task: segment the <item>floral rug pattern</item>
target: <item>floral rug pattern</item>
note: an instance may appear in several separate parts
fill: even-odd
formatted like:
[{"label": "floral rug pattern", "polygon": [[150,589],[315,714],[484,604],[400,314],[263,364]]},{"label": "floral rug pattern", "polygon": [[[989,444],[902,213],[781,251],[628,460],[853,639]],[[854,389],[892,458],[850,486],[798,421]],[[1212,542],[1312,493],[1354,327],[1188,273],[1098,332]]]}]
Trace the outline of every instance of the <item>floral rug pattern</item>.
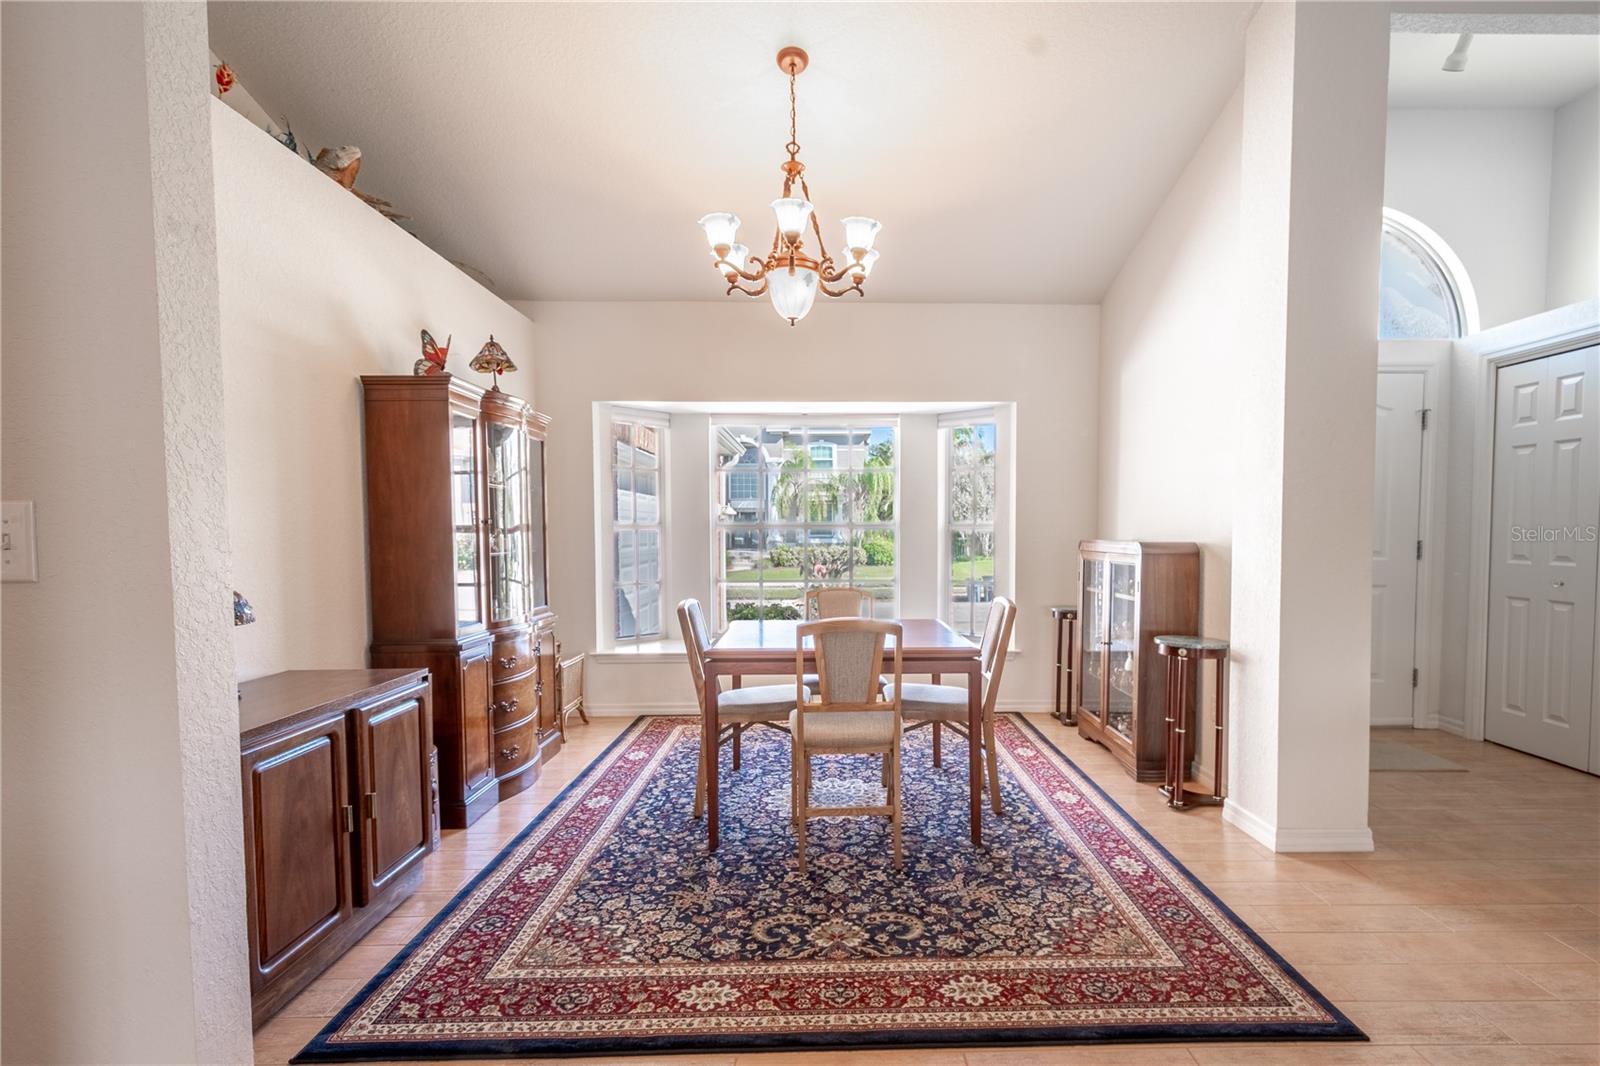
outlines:
[{"label": "floral rug pattern", "polygon": [[[691,718],[639,719],[329,1024],[295,1061],[785,1047],[848,1047],[1139,1040],[1362,1039],[1358,1030],[1269,949],[1028,723],[1005,715],[997,725],[1004,814],[984,810],[984,847],[972,847],[967,828],[967,762],[960,738],[949,739],[942,768],[933,768],[927,729],[906,736],[903,779],[905,872],[892,868],[886,819],[835,818],[810,823],[810,874],[797,873],[789,814],[789,738],[761,728],[746,733],[741,771],[723,761],[721,848],[707,854],[703,821],[691,817],[699,727]],[[875,758],[839,757],[816,760],[814,797],[823,804],[866,803],[879,787]]]}]

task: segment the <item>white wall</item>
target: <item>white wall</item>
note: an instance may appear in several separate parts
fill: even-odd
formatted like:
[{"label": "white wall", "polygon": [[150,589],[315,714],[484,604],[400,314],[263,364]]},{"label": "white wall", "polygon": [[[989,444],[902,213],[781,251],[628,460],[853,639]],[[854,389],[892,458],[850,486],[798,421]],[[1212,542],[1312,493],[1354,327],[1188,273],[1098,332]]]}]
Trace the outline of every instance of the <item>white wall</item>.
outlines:
[{"label": "white wall", "polygon": [[1555,114],[1548,109],[1390,109],[1388,115],[1384,205],[1413,216],[1437,232],[1461,259],[1477,293],[1482,329],[1545,311],[1548,238],[1551,215],[1551,163]]},{"label": "white wall", "polygon": [[227,580],[221,383],[204,6],[197,4],[43,4],[3,6],[3,108],[4,496],[36,502],[39,581],[4,585],[4,977],[3,1056],[11,1062],[249,1062],[251,1054],[237,740]]},{"label": "white wall", "polygon": [[234,586],[253,603],[258,621],[233,631],[240,679],[287,670],[365,665],[369,630],[359,374],[408,373],[420,354],[419,330],[427,327],[440,343],[454,335],[449,364],[454,373],[487,384],[466,365],[492,332],[520,367],[502,380],[502,389],[531,398],[534,378],[533,327],[522,315],[214,98],[211,103],[225,377],[229,511]]},{"label": "white wall", "polygon": [[1556,308],[1600,296],[1600,87],[1557,109],[1554,118],[1546,308]]},{"label": "white wall", "polygon": [[[1095,533],[1098,310],[1090,306],[892,305],[868,301],[857,304],[825,303],[794,329],[777,319],[765,300],[680,303],[519,303],[533,322],[540,409],[553,416],[549,457],[551,595],[567,650],[592,649],[596,635],[593,404],[610,400],[700,402],[887,401],[1017,402],[1016,590],[1021,611],[1015,636],[1023,654],[1009,665],[1002,698],[1010,705],[1044,709],[1051,693],[1053,642],[1048,606],[1076,601],[1076,543]],[[590,696],[598,708],[643,711],[692,708],[692,694],[682,658],[604,657],[590,667]],[[709,574],[708,520],[691,516],[693,535],[680,532],[669,545],[669,575]],[[901,591],[908,610],[937,577],[930,558],[925,574],[914,573],[917,533],[906,534]],[[673,478],[707,478],[708,460],[674,441]],[[918,479],[930,486],[931,475],[909,471],[903,492]],[[668,592],[709,597],[708,588]],[[912,427],[931,443],[931,429]],[[681,553],[692,553],[698,560],[682,564]]]},{"label": "white wall", "polygon": [[[1107,538],[1195,541],[1202,549],[1202,628],[1206,635],[1227,638],[1229,631],[1233,498],[1232,471],[1238,340],[1236,293],[1242,100],[1235,91],[1123,265],[1102,304],[1099,530]],[[1211,781],[1213,731],[1202,728],[1196,761],[1201,780]],[[1201,721],[1213,721],[1209,684]]]}]

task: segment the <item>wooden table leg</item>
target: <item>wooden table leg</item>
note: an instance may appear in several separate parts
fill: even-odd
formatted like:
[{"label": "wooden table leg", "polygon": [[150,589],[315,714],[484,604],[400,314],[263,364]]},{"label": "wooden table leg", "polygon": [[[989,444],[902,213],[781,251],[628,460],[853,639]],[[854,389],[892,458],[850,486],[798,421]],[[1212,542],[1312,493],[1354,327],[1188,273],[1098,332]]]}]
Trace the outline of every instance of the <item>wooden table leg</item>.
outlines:
[{"label": "wooden table leg", "polygon": [[1226,675],[1228,667],[1228,656],[1224,654],[1216,662],[1215,722],[1214,727],[1214,766],[1213,797],[1219,801],[1223,798],[1224,753],[1225,749],[1224,718],[1226,711]]},{"label": "wooden table leg", "polygon": [[1067,628],[1066,659],[1066,687],[1067,707],[1062,716],[1063,723],[1067,725],[1076,725],[1075,681],[1076,677],[1076,641],[1077,619],[1069,619],[1066,624]]},{"label": "wooden table leg", "polygon": [[969,786],[970,796],[969,813],[971,828],[971,838],[974,845],[982,845],[981,817],[982,807],[982,762],[979,748],[983,736],[981,714],[981,672],[975,660],[968,670],[969,705],[968,710]]},{"label": "wooden table leg", "polygon": [[705,671],[705,686],[702,743],[702,756],[705,767],[707,828],[708,849],[715,852],[719,845],[719,746],[718,739],[720,731],[718,700],[719,687],[715,667],[708,662]]},{"label": "wooden table leg", "polygon": [[1173,656],[1166,656],[1165,741],[1165,758],[1163,776],[1163,790],[1167,795],[1169,805],[1174,804],[1175,796],[1173,775],[1174,747],[1178,739],[1175,734],[1174,722],[1176,714],[1177,694],[1177,659]]},{"label": "wooden table leg", "polygon": [[1060,721],[1063,717],[1061,703],[1063,659],[1063,634],[1066,620],[1058,617],[1056,627],[1055,656],[1055,671],[1053,689],[1053,717]]}]

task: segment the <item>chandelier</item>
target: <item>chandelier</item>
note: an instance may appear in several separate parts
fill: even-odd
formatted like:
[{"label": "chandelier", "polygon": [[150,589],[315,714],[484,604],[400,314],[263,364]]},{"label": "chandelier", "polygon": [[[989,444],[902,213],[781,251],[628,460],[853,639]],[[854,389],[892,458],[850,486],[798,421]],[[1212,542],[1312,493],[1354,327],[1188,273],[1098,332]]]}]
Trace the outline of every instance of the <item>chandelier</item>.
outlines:
[{"label": "chandelier", "polygon": [[[796,137],[795,79],[809,65],[806,52],[790,45],[777,54],[778,67],[789,75],[790,137],[785,148],[790,158],[780,165],[784,176],[782,197],[771,202],[777,223],[769,254],[763,259],[752,255],[746,246],[735,241],[741,220],[732,213],[709,213],[699,220],[714,258],[714,267],[728,282],[727,296],[737,291],[754,298],[770,293],[774,309],[793,326],[810,311],[818,292],[830,297],[864,296],[863,284],[880,254],[872,248],[881,223],[866,217],[842,218],[846,264],[839,267],[825,249],[805,178]],[[806,251],[804,234],[808,224],[817,241],[814,256]],[[829,286],[847,281],[847,286],[835,289]],[[801,196],[792,195],[798,183]]]}]

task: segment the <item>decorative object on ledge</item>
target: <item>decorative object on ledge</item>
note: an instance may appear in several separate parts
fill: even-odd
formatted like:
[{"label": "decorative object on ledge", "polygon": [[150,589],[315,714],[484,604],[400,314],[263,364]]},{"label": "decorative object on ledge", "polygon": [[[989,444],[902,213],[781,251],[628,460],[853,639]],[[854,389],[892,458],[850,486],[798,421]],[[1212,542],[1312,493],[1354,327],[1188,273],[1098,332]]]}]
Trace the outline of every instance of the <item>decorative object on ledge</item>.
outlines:
[{"label": "decorative object on ledge", "polygon": [[[1074,664],[1078,610],[1077,606],[1057,606],[1050,609],[1056,625],[1055,660],[1055,669],[1052,716],[1066,725],[1076,725],[1076,718],[1073,712],[1073,682],[1075,675]],[[1067,706],[1064,713],[1062,704],[1063,690],[1066,694]]]},{"label": "decorative object on ledge", "polygon": [[[767,258],[754,257],[746,246],[735,242],[740,219],[732,213],[710,213],[699,219],[714,258],[714,268],[728,281],[728,296],[737,291],[752,297],[770,293],[774,309],[793,326],[808,314],[819,291],[826,296],[864,295],[863,284],[880,254],[872,248],[881,226],[876,220],[862,217],[842,218],[847,256],[844,266],[838,266],[825,249],[802,165],[797,158],[801,148],[796,139],[796,77],[808,67],[807,52],[793,45],[779,50],[776,63],[789,76],[790,138],[785,147],[789,157],[780,167],[784,175],[783,196],[771,203],[778,222]],[[808,224],[818,243],[815,256],[806,253],[803,236]],[[835,290],[828,285],[848,280],[847,287]],[[753,289],[741,285],[740,280],[757,284]],[[798,183],[802,197],[792,195]]]},{"label": "decorative object on ledge", "polygon": [[517,368],[503,348],[496,342],[491,334],[489,339],[470,363],[470,368],[476,372],[491,374],[493,381],[493,389],[498,392],[498,380],[500,375],[507,372],[516,372]]},{"label": "decorative object on ledge", "polygon": [[233,594],[234,626],[241,626],[248,625],[255,622],[256,618],[253,607],[236,589]]},{"label": "decorative object on ledge", "polygon": [[[1159,655],[1165,657],[1167,670],[1165,719],[1167,730],[1165,782],[1161,787],[1170,808],[1179,809],[1199,805],[1221,805],[1224,801],[1223,779],[1225,742],[1226,682],[1229,643],[1223,640],[1194,636],[1157,635],[1154,639]],[[1198,722],[1198,699],[1193,707],[1190,698],[1206,659],[1216,662],[1215,675],[1214,771],[1212,795],[1189,794],[1185,788],[1187,753],[1194,749],[1186,737],[1191,725]],[[1195,669],[1191,677],[1191,662]]]},{"label": "decorative object on ledge", "polygon": [[410,216],[397,212],[389,201],[362,192],[355,188],[354,184],[361,165],[362,155],[360,147],[347,145],[336,148],[322,148],[313,160],[314,165],[341,186],[346,189],[390,220],[396,222],[409,220]]},{"label": "decorative object on ledge", "polygon": [[227,63],[223,62],[216,62],[213,66],[217,94],[220,96],[226,94],[236,84],[236,76]]},{"label": "decorative object on ledge", "polygon": [[427,329],[421,329],[421,345],[423,357],[415,362],[413,372],[415,376],[428,376],[446,372],[446,362],[453,336],[448,336],[445,346],[439,346]]}]

